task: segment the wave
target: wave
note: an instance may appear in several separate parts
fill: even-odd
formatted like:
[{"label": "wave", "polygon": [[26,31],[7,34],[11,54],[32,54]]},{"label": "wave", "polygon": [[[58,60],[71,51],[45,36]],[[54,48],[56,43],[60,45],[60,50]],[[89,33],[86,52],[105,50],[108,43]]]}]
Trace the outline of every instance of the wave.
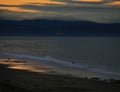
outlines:
[{"label": "wave", "polygon": [[0,46],[6,46],[8,44],[0,44]]},{"label": "wave", "polygon": [[87,66],[82,64],[78,64],[77,62],[72,63],[72,62],[65,61],[54,58],[50,56],[37,56],[22,54],[16,53],[4,52],[0,52],[0,55],[3,55],[11,57],[23,59],[27,59],[41,61],[42,62],[43,60],[45,64],[46,63],[52,64],[50,63],[56,64],[60,66],[68,67],[78,69],[83,69],[93,72],[103,74],[109,75],[113,75],[120,76],[120,74],[119,73],[111,72],[110,72],[106,70],[95,68]]},{"label": "wave", "polygon": [[22,54],[16,53],[4,52],[0,52],[1,55],[10,56],[10,57],[19,58],[25,59],[38,60],[46,62],[49,62],[61,65],[66,66],[77,68],[84,68],[86,67],[79,64],[78,66],[78,64],[74,64],[70,62],[59,60],[50,56],[37,56]]}]

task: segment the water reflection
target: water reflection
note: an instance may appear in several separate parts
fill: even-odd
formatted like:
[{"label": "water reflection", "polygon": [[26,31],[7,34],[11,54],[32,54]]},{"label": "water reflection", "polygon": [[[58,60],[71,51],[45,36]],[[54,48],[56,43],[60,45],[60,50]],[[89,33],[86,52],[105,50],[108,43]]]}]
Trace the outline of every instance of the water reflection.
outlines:
[{"label": "water reflection", "polygon": [[25,70],[34,72],[38,72],[43,73],[48,72],[48,69],[46,68],[38,68],[40,69],[35,68],[33,64],[32,63],[28,63],[28,62],[14,59],[0,59],[0,64],[8,65],[8,68],[12,69]]}]

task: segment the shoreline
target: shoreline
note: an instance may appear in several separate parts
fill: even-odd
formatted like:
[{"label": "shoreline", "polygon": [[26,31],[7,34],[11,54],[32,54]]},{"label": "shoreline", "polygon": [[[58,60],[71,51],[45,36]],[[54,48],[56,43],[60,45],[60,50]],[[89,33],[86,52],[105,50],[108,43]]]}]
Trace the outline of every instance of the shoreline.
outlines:
[{"label": "shoreline", "polygon": [[80,78],[93,79],[102,80],[100,81],[105,80],[107,80],[108,81],[112,79],[115,80],[120,80],[120,79],[109,78],[107,79],[103,79],[99,77],[94,76],[92,77],[84,76],[86,77],[79,77],[81,76],[78,77],[70,74],[66,74],[57,72],[50,70],[52,71],[46,71],[51,69],[49,68],[47,68],[43,66],[44,67],[40,67],[38,68],[34,66],[35,64],[36,63],[31,63],[31,60],[30,62],[27,60],[22,59],[24,60],[21,59],[13,58],[8,57],[10,58],[5,57],[7,58],[3,57],[5,58],[1,58],[0,56],[0,65],[4,65],[8,67],[5,67],[9,69],[21,70],[31,72],[40,73],[52,75],[65,76],[76,78]]},{"label": "shoreline", "polygon": [[100,80],[99,78],[95,78],[89,79],[87,77],[85,78],[77,78],[69,76],[55,75],[39,73],[25,70],[12,69],[8,68],[7,69],[8,65],[6,65],[0,64],[0,83],[0,91],[3,92],[102,92],[112,92],[119,91],[120,89],[120,80],[116,80],[112,79],[108,81],[109,80]]},{"label": "shoreline", "polygon": [[[95,78],[99,78],[101,80],[108,80],[112,79],[116,80],[120,80],[120,76],[115,73],[112,74],[109,72],[105,74],[106,73],[100,73],[99,71],[97,72],[89,70],[85,68],[78,68],[80,69],[70,67],[68,66],[64,67],[66,66],[57,66],[60,64],[54,64],[54,61],[53,64],[48,62],[48,60],[44,62],[41,61],[42,62],[35,61],[34,63],[34,60],[21,57],[10,56],[8,55],[4,55],[0,57],[0,64],[10,65],[7,67],[11,69],[26,70],[32,72],[42,73],[47,74],[56,75],[69,76],[77,78],[86,78],[90,79]],[[74,65],[71,61],[71,65],[73,65],[74,67]],[[42,57],[44,58],[50,58],[48,57]],[[34,55],[33,57],[35,58]],[[44,61],[44,59],[42,60]]]}]

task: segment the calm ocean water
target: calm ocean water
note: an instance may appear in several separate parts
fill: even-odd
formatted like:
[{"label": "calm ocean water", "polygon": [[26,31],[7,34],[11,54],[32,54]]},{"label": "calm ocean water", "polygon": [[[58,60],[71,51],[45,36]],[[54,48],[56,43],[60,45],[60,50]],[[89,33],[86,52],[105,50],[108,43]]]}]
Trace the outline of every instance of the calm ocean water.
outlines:
[{"label": "calm ocean water", "polygon": [[93,76],[104,78],[113,78],[120,79],[120,37],[0,37],[0,55],[3,56],[8,56],[20,58],[28,59],[32,61],[33,62],[37,63],[37,67],[39,67],[39,64],[43,63],[43,67],[45,64],[45,68],[47,66],[51,68],[51,71],[57,72],[65,74],[69,74],[82,77],[88,76],[86,77],[95,77]]}]

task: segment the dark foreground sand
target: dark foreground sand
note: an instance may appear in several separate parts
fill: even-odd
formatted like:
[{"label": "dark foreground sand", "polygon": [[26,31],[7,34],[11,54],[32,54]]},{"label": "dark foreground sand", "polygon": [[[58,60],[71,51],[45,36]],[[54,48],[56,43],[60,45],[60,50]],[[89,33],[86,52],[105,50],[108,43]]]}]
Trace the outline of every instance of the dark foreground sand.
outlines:
[{"label": "dark foreground sand", "polygon": [[115,81],[111,82],[101,81],[97,79],[90,79],[84,78],[86,79],[80,78],[73,78],[68,76],[52,75],[47,74],[43,74],[32,72],[22,70],[10,69],[7,68],[7,65],[4,65],[0,64],[0,92],[120,92],[120,81]]}]

